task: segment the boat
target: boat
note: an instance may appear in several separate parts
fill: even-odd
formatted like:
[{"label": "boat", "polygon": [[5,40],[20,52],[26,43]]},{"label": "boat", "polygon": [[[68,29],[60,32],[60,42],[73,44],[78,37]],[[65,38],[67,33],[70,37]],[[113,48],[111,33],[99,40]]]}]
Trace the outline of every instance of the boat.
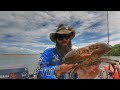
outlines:
[{"label": "boat", "polygon": [[98,76],[99,79],[120,79],[120,62],[118,61],[117,61],[113,64],[109,64],[111,63],[107,64],[109,63],[102,65],[104,66],[100,68],[100,72]]},{"label": "boat", "polygon": [[28,67],[26,66],[20,65],[16,66],[18,65],[15,66],[11,65],[13,66],[8,65],[10,66],[6,65],[8,66],[1,66],[0,69],[0,79],[29,79],[29,74]]},{"label": "boat", "polygon": [[[12,66],[14,65],[10,66],[4,66],[0,67],[0,79],[37,79],[37,75],[35,73],[31,74],[29,74],[29,71],[27,66],[20,65]],[[116,61],[117,62],[113,64],[115,65],[108,63],[105,64],[105,62],[101,68],[100,66],[100,72],[96,79],[120,79],[120,62]]]}]

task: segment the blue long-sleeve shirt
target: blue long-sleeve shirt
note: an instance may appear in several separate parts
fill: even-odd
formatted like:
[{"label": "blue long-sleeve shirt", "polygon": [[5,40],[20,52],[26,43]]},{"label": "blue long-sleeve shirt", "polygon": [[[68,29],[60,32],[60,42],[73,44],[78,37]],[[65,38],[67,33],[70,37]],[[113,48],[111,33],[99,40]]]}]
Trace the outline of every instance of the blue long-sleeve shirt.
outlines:
[{"label": "blue long-sleeve shirt", "polygon": [[[41,54],[39,62],[38,78],[39,79],[65,79],[66,78],[66,74],[61,75],[60,77],[56,78],[54,71],[55,67],[58,65],[62,64],[62,56],[61,58],[55,48],[49,48],[47,49]],[[77,78],[76,75],[75,78]]]}]

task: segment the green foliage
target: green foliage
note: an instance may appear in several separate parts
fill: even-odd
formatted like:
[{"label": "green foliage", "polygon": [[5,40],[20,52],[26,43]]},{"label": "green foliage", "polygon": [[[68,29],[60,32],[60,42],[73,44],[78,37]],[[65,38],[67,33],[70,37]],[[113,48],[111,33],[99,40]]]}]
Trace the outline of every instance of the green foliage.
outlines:
[{"label": "green foliage", "polygon": [[114,56],[120,56],[120,44],[115,44],[117,45],[112,46],[112,49],[110,53],[109,54],[109,55]]}]

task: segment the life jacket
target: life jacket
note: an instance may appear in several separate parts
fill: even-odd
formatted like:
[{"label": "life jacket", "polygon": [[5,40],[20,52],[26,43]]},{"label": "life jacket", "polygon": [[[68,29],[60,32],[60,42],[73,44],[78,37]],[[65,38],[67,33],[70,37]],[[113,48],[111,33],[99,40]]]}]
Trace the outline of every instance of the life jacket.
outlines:
[{"label": "life jacket", "polygon": [[[109,65],[104,65],[104,67],[103,67],[106,73],[107,76],[110,72],[111,70],[111,77],[114,79],[120,79],[119,74],[117,69],[114,69],[112,65],[111,64]],[[110,79],[108,77],[105,79]]]}]

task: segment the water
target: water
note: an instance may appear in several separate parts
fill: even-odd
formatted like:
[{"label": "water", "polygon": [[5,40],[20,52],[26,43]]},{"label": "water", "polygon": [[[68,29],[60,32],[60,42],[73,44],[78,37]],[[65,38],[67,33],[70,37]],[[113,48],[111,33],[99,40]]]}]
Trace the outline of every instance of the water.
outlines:
[{"label": "water", "polygon": [[[0,55],[0,66],[6,66],[11,65],[9,66],[13,66],[17,65],[15,66],[19,65],[23,65],[27,66],[30,74],[34,73],[33,72],[36,68],[37,67],[40,55],[7,55],[3,56],[5,55]],[[106,58],[115,59],[116,60],[120,60],[120,56],[108,56],[110,57],[106,56]],[[99,65],[101,66],[104,64]]]},{"label": "water", "polygon": [[116,60],[120,60],[120,56],[104,56],[104,57]]},{"label": "water", "polygon": [[36,68],[37,67],[40,55],[0,55],[0,67],[11,66],[11,67],[14,66],[27,66],[30,74],[34,73],[33,72]]}]

